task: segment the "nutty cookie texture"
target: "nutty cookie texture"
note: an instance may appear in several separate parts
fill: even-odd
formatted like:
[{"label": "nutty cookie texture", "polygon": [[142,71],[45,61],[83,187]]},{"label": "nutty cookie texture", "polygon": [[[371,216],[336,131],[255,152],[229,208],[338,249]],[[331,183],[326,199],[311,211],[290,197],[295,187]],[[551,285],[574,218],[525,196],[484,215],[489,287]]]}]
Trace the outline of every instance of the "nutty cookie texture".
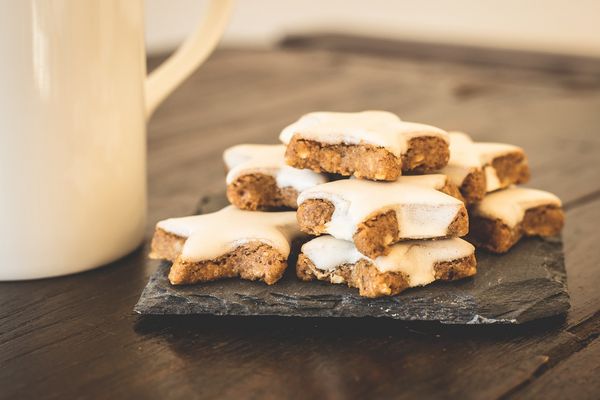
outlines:
[{"label": "nutty cookie texture", "polygon": [[447,164],[449,158],[448,137],[446,132],[433,126],[403,121],[394,114],[382,111],[365,111],[357,113],[317,112],[306,115],[282,131],[280,138],[287,147],[285,158],[287,163],[293,167],[309,169],[318,172],[325,172],[373,180],[394,181],[404,172],[423,173],[439,170]]},{"label": "nutty cookie texture", "polygon": [[433,241],[412,241],[395,244],[388,255],[372,259],[365,256],[356,249],[352,243],[329,236],[321,236],[303,245],[296,267],[297,276],[302,280],[307,281],[316,279],[336,284],[346,284],[359,289],[359,295],[366,297],[377,297],[395,295],[410,287],[426,285],[436,280],[454,280],[468,277],[476,274],[476,262],[473,246],[461,239],[455,238]]},{"label": "nutty cookie texture", "polygon": [[416,239],[429,239],[462,236],[467,234],[469,227],[467,212],[462,201],[440,191],[445,190],[457,194],[457,189],[448,184],[445,175],[436,175],[410,176],[402,177],[397,182],[377,182],[354,179],[331,182],[308,189],[299,196],[297,216],[301,230],[312,235],[329,234],[339,239],[353,241],[359,251],[371,258],[388,254],[393,244],[403,240]]},{"label": "nutty cookie texture", "polygon": [[163,220],[158,223],[152,240],[150,258],[168,260],[173,262],[168,277],[172,285],[191,284],[225,278],[239,277],[250,280],[261,280],[268,284],[273,284],[282,277],[286,267],[292,241],[302,235],[297,226],[294,212],[258,212],[242,211],[231,205],[215,213]]},{"label": "nutty cookie texture", "polygon": [[470,209],[470,218],[471,229],[468,239],[478,247],[482,247],[494,253],[504,253],[514,246],[523,236],[540,236],[544,237],[557,235],[562,230],[565,219],[560,200],[554,195],[548,192],[526,188],[513,187],[491,193]]},{"label": "nutty cookie texture", "polygon": [[223,156],[228,172],[226,180],[228,200],[238,208],[246,210],[269,210],[283,208],[296,208],[298,194],[305,189],[328,181],[327,176],[308,170],[297,169],[286,165],[284,160],[285,146],[279,145],[242,144],[231,147],[225,150]]}]

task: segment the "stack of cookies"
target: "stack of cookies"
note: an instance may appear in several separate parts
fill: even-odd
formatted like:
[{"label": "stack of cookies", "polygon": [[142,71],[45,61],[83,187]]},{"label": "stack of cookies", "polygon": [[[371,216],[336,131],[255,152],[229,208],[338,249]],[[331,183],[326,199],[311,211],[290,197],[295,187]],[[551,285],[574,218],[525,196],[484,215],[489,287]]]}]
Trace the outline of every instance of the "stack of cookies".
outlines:
[{"label": "stack of cookies", "polygon": [[283,145],[239,145],[225,150],[227,196],[232,205],[216,213],[159,221],[153,238],[151,257],[172,261],[169,277],[172,284],[189,284],[229,277],[239,277],[273,284],[283,276],[289,255],[304,241],[297,258],[296,276],[305,281],[316,279],[358,288],[360,295],[370,297],[398,294],[406,288],[428,284],[436,280],[453,280],[475,275],[476,265],[473,245],[460,238],[466,235],[472,243],[495,252],[505,252],[524,235],[554,235],[561,230],[563,218],[560,201],[549,193],[511,186],[527,181],[529,174],[526,156],[519,147],[492,143],[475,143],[464,133],[448,132],[432,126],[400,120],[395,114],[381,111],[366,111],[358,113],[319,112],[308,114],[284,129],[279,137]]}]

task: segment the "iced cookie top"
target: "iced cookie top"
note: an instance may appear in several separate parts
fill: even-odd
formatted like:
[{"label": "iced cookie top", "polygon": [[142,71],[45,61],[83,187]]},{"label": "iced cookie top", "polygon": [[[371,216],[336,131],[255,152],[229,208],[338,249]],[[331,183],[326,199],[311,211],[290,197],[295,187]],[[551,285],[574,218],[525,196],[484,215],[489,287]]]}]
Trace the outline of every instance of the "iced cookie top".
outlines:
[{"label": "iced cookie top", "polygon": [[460,211],[464,209],[464,204],[459,200],[436,190],[435,186],[446,180],[444,176],[436,175],[424,175],[426,176],[403,177],[395,182],[378,182],[355,179],[341,180],[327,183],[308,189],[301,193],[298,199],[298,206],[310,199],[320,199],[329,201],[334,205],[335,209],[330,221],[325,226],[326,232],[340,239],[351,240],[359,224],[375,214],[389,210],[395,210],[398,222],[400,237],[404,239],[415,239],[441,237],[446,235],[449,226]]},{"label": "iced cookie top", "polygon": [[169,233],[186,238],[182,251],[181,256],[186,261],[198,261],[211,260],[223,255],[248,242],[257,241],[270,245],[286,257],[290,254],[290,242],[293,238],[301,235],[297,225],[296,212],[272,212],[246,211],[240,210],[233,206],[228,206],[214,213],[178,218],[168,219],[158,222],[157,227]]},{"label": "iced cookie top", "polygon": [[523,152],[522,148],[514,145],[502,143],[486,142],[475,142],[474,145],[479,157],[482,164],[483,165],[491,164],[494,159],[511,153],[521,153]]},{"label": "iced cookie top", "polygon": [[422,175],[409,175],[401,176],[394,182],[404,184],[416,185],[438,190],[442,189],[446,185],[447,181],[447,177],[443,174],[426,174]]},{"label": "iced cookie top", "polygon": [[484,171],[486,178],[486,191],[488,192],[499,189],[501,185],[495,170],[491,164],[497,158],[513,153],[524,153],[520,147],[508,144],[488,142],[473,142],[470,136],[462,132],[449,132],[450,146],[450,158],[447,166],[443,168],[440,172],[447,175],[451,182],[460,187],[468,174],[480,170]]},{"label": "iced cookie top", "polygon": [[293,168],[285,164],[284,158],[285,152],[285,145],[278,145],[241,144],[226,149],[222,156],[229,171],[226,178],[227,185],[231,183],[241,176],[251,174],[258,173],[275,177],[278,187],[291,187],[295,189],[299,192],[315,185],[327,182],[326,177],[322,174],[317,173],[309,170]]},{"label": "iced cookie top", "polygon": [[406,152],[409,139],[416,137],[428,137],[433,136],[442,138],[447,141],[447,133],[441,129],[428,125],[402,121],[399,117],[392,113],[384,111],[365,111],[354,113],[330,112],[315,112],[304,115],[299,120],[285,128],[280,135],[280,140],[287,145],[295,134],[301,138],[329,144],[347,144],[351,145],[366,144],[383,147],[398,157]]},{"label": "iced cookie top", "polygon": [[373,260],[362,254],[358,251],[352,242],[339,239],[329,236],[321,236],[306,243],[302,246],[302,252],[319,270],[331,270],[343,264],[353,264],[362,259],[370,260],[380,272],[401,272],[407,275],[411,286],[427,285],[435,280],[435,267],[437,263],[456,260],[474,255],[474,248],[470,243],[458,238],[454,238],[439,240],[421,240],[402,242],[393,245],[389,254],[385,256],[380,256]]},{"label": "iced cookie top", "polygon": [[500,190],[487,195],[481,202],[476,204],[471,211],[475,216],[479,216],[491,219],[498,219],[512,228],[522,221],[527,210],[542,206],[561,206],[561,202],[559,198],[553,194],[545,191],[535,189],[516,187],[511,187],[506,189]]}]

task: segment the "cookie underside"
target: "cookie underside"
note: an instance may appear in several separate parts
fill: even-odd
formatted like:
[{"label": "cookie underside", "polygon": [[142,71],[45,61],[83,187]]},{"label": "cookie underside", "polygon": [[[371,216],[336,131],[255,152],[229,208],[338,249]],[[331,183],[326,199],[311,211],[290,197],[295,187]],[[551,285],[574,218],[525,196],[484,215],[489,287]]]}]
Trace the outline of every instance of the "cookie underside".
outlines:
[{"label": "cookie underside", "polygon": [[[350,287],[358,288],[360,296],[372,298],[376,297],[396,295],[410,287],[409,277],[401,272],[382,272],[369,260],[362,259],[354,264],[344,264],[327,271],[318,269],[308,257],[301,253],[298,259],[296,270],[297,275],[301,280],[308,281],[316,279],[336,284],[346,284]],[[435,280],[454,280],[476,275],[476,264],[475,255],[466,257],[449,261],[439,262],[434,265]]]},{"label": "cookie underside", "polygon": [[279,208],[297,208],[297,203],[298,191],[291,187],[285,187],[281,188],[277,184],[275,177],[260,173],[253,173],[238,177],[234,181],[227,185],[227,198],[232,204],[241,209],[250,211],[276,209]]},{"label": "cookie underside", "polygon": [[472,216],[470,220],[470,231],[467,239],[476,246],[484,248],[495,253],[504,253],[511,249],[523,236],[536,236],[547,237],[559,234],[564,224],[564,213],[561,207],[545,205],[533,208],[526,211],[522,221],[513,227],[511,227],[499,219],[495,219],[478,216]]}]

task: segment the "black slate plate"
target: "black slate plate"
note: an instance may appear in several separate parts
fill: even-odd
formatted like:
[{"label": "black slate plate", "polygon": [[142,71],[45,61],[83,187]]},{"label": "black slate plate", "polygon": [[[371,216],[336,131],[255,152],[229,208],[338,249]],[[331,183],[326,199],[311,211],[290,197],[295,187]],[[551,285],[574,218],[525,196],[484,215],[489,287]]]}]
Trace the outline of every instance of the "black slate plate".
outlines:
[{"label": "black slate plate", "polygon": [[[448,324],[489,324],[496,323],[517,324],[537,319],[564,314],[569,308],[562,240],[558,238],[546,239],[528,238],[523,240],[508,253],[500,256],[481,251],[477,252],[478,272],[475,277],[455,282],[437,282],[426,287],[409,289],[397,296],[372,299],[361,298],[355,289],[316,281],[307,283],[296,280],[293,268],[289,268],[283,279],[271,287],[262,283],[232,279],[191,286],[171,286],[167,279],[169,264],[161,264],[145,288],[134,310],[142,315],[168,315],[199,314],[230,315],[270,315],[304,317],[386,317],[403,320],[437,321]],[[226,201],[222,195],[204,197],[199,204],[199,212],[211,212],[225,205]]]}]

